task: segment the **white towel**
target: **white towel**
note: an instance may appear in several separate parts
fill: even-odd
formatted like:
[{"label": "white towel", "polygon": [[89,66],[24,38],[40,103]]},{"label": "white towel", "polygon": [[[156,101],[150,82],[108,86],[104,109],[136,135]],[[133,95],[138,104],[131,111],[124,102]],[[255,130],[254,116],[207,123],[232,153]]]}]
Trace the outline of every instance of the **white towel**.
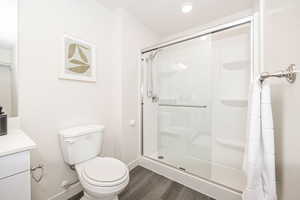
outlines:
[{"label": "white towel", "polygon": [[246,148],[243,168],[246,174],[247,180],[246,188],[243,193],[243,200],[277,200],[276,189],[275,164],[274,137],[273,121],[272,117],[271,100],[271,93],[269,85],[261,85],[260,80],[252,84],[249,101],[248,120],[248,127],[247,134],[248,138]]}]

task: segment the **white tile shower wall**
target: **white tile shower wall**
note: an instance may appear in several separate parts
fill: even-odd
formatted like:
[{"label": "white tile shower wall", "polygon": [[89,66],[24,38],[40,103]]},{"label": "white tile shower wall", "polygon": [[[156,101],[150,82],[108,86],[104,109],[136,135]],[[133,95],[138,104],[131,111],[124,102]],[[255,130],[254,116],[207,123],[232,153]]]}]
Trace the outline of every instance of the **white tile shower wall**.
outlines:
[{"label": "white tile shower wall", "polygon": [[244,145],[246,133],[247,99],[251,73],[250,58],[250,25],[243,25],[243,26],[227,30],[214,34],[212,39],[214,60],[213,69],[213,76],[214,90],[212,118],[212,133],[213,137],[212,148],[212,171],[211,178],[215,181],[239,190],[243,190],[245,182],[242,170],[242,163],[243,159]]},{"label": "white tile shower wall", "polygon": [[[193,164],[197,160],[210,160],[210,142],[203,144],[202,137],[207,136],[209,141],[210,125],[210,99],[211,95],[210,82],[210,60],[211,44],[210,36],[183,43],[163,49],[158,53],[154,63],[154,76],[155,94],[158,94],[161,104],[207,105],[207,108],[187,108],[159,106],[151,102],[148,97],[145,97],[144,134],[144,150],[145,155],[157,158],[158,155],[163,155],[168,163],[176,166],[180,166],[190,170],[194,170]],[[205,173],[205,177],[209,176],[208,170],[203,170],[200,172]],[[195,170],[200,171],[201,169],[197,168]],[[154,118],[158,114],[158,119]],[[145,86],[148,81],[145,80]]]},{"label": "white tile shower wall", "polygon": [[[148,37],[142,34],[147,34],[147,30],[139,27],[139,24],[128,20],[130,24],[123,24],[128,28],[124,30],[117,26],[118,18],[114,12],[103,7],[95,0],[78,1],[70,0],[29,0],[20,2],[19,45],[20,78],[19,86],[21,126],[39,146],[33,153],[32,166],[42,162],[45,166],[45,177],[39,184],[32,182],[32,200],[44,200],[59,193],[63,190],[60,185],[63,180],[73,181],[76,177],[74,172],[64,163],[59,144],[58,131],[63,128],[94,123],[99,123],[105,125],[105,131],[103,155],[120,157],[117,144],[115,142],[120,134],[126,133],[121,150],[123,154],[122,159],[128,163],[136,158],[138,154],[137,149],[139,142],[137,138],[138,128],[122,131],[121,108],[125,97],[124,102],[130,104],[123,113],[132,112],[125,121],[137,118],[137,99],[138,90],[137,85],[122,86],[122,76],[130,75],[131,84],[137,84],[137,72],[131,75],[132,70],[137,70],[138,62],[137,56],[140,48],[148,43],[143,43]],[[63,34],[71,35],[96,45],[97,51],[97,82],[93,83],[59,80],[58,75],[63,63]],[[126,56],[130,56],[123,66],[122,53],[127,52]],[[127,38],[132,44],[124,43]],[[136,34],[128,38],[132,31]],[[117,31],[128,31],[123,34],[123,32],[117,33]],[[121,95],[123,90],[126,95]]]},{"label": "white tile shower wall", "polygon": [[178,164],[182,167],[189,166],[184,160],[188,158],[193,159],[205,160],[206,161],[210,160],[210,144],[207,144],[206,151],[197,149],[193,145],[195,141],[203,136],[207,136],[211,133],[210,124],[211,81],[210,80],[211,40],[210,36],[197,39],[165,48],[160,51],[154,66],[158,69],[156,82],[158,86],[158,92],[161,103],[184,105],[208,106],[205,108],[193,108],[165,107],[163,106],[159,108],[159,143],[158,152],[162,153],[166,156],[174,156],[183,162]]}]

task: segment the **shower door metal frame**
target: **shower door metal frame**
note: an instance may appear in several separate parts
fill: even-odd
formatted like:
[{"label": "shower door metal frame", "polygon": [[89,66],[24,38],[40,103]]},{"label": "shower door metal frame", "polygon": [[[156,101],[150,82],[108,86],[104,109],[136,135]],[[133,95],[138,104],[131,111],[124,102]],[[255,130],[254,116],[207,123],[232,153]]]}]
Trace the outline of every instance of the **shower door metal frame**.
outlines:
[{"label": "shower door metal frame", "polygon": [[139,123],[140,121],[140,156],[149,159],[153,161],[170,167],[178,170],[182,172],[195,177],[212,183],[222,187],[230,190],[234,192],[241,193],[241,191],[222,184],[214,181],[197,175],[193,173],[187,171],[183,171],[176,167],[170,164],[168,164],[157,159],[152,158],[144,154],[144,145],[143,136],[144,132],[143,127],[144,120],[143,122],[144,92],[145,91],[144,84],[144,71],[145,69],[143,63],[144,61],[143,54],[166,47],[167,47],[181,43],[211,34],[219,32],[226,30],[246,24],[250,24],[250,33],[251,37],[250,42],[251,43],[250,48],[251,55],[250,58],[250,67],[251,65],[250,74],[250,81],[253,81],[255,76],[259,71],[258,52],[254,52],[259,50],[258,39],[259,29],[258,20],[258,16],[253,15],[253,16],[246,17],[232,22],[212,27],[196,33],[185,36],[172,40],[160,43],[141,50],[141,57],[140,74],[140,93],[139,98],[140,98],[139,102],[140,118]]}]

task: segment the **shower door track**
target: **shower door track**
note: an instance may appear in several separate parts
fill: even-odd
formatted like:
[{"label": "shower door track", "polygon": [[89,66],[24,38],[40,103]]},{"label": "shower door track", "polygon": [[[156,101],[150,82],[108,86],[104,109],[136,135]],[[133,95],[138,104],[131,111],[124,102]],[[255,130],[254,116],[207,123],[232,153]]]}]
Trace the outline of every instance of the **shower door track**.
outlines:
[{"label": "shower door track", "polygon": [[230,190],[237,193],[242,194],[242,191],[235,189],[225,185],[212,180],[204,177],[202,177],[193,173],[192,173],[185,169],[180,167],[175,167],[172,165],[167,163],[160,160],[157,160],[153,158],[148,156],[143,156],[146,158],[154,162],[156,162],[162,164],[179,171],[188,175],[190,175],[197,178],[202,179],[206,181],[222,187]]},{"label": "shower door track", "polygon": [[166,107],[176,107],[191,108],[202,108],[204,109],[208,107],[207,105],[187,105],[173,104],[158,104],[159,106]]},{"label": "shower door track", "polygon": [[[162,48],[174,45],[204,36],[208,34],[215,33],[222,31],[242,25],[249,23],[251,24],[251,80],[253,80],[254,74],[254,56],[256,59],[254,52],[254,35],[258,32],[257,25],[253,25],[255,21],[257,24],[258,18],[255,16],[249,16],[232,22],[212,27],[196,33],[185,36],[172,40],[161,43],[141,50],[141,55]],[[143,126],[144,120],[143,114],[144,110],[143,89],[144,84],[143,83],[143,65],[141,65],[141,69],[140,73],[141,77],[140,80],[140,142],[141,140],[140,147],[140,151],[142,158],[148,159],[155,163],[161,164],[183,173],[189,175],[198,179],[206,181],[220,187],[224,188],[224,190],[228,190],[241,195],[242,191],[238,190],[206,178],[200,176],[189,172],[181,170],[176,167],[166,163],[159,160],[154,159],[148,156],[144,155]],[[161,104],[161,106],[177,106],[175,105]],[[204,105],[202,106],[195,106],[201,108],[208,108]],[[141,58],[142,63],[144,58]],[[183,105],[177,105],[180,106],[185,106]],[[195,107],[194,105],[190,107]]]}]

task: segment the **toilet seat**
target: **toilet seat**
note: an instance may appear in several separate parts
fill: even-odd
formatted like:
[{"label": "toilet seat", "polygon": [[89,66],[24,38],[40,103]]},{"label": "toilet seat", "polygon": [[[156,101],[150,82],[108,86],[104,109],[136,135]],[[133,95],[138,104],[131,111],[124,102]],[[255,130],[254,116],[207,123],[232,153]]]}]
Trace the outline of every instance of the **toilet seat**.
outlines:
[{"label": "toilet seat", "polygon": [[97,157],[82,164],[80,168],[80,172],[79,172],[81,176],[83,181],[92,186],[99,187],[112,187],[120,185],[128,180],[129,174],[127,166],[125,164],[118,160],[113,158],[103,157]]}]

